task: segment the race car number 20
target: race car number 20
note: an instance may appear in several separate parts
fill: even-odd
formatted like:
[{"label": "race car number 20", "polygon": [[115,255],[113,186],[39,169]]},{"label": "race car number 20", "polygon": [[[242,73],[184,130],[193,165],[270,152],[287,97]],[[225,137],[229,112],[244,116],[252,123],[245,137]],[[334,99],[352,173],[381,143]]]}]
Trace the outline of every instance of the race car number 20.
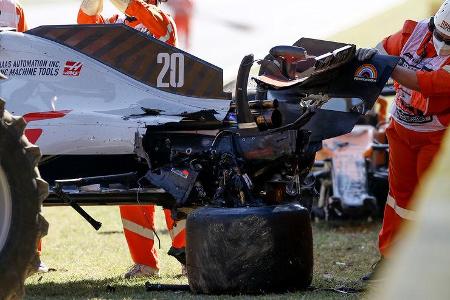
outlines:
[{"label": "race car number 20", "polygon": [[[157,78],[157,88],[167,88],[171,87],[174,88],[179,88],[183,87],[184,83],[185,70],[184,57],[183,53],[171,53],[173,54],[165,53],[159,53],[157,57],[157,63],[162,64],[162,68]],[[169,76],[166,75],[169,73]]]}]

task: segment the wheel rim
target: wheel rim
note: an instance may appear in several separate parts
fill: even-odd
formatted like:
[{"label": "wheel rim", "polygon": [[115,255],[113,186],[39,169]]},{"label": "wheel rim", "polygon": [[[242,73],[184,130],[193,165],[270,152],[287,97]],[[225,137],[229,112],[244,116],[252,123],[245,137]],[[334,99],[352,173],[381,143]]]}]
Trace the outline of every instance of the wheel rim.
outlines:
[{"label": "wheel rim", "polygon": [[11,225],[12,207],[12,203],[10,187],[6,174],[0,164],[0,252],[2,251],[6,243],[9,232]]}]

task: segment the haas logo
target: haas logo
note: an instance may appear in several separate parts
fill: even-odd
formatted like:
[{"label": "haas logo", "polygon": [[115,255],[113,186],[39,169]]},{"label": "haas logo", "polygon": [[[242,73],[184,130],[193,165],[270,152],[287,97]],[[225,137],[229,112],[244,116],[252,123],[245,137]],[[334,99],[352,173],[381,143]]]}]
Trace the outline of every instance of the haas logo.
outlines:
[{"label": "haas logo", "polygon": [[63,75],[66,76],[79,76],[81,72],[81,70],[83,66],[81,62],[79,62],[67,61],[64,67]]}]

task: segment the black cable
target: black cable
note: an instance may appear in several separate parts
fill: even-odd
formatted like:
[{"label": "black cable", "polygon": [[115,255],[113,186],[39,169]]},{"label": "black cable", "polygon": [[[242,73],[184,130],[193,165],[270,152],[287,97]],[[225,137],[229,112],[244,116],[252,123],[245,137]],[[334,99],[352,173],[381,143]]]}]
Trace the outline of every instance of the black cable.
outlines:
[{"label": "black cable", "polygon": [[275,133],[292,129],[292,128],[297,127],[303,126],[305,124],[301,124],[303,119],[309,115],[312,117],[313,116],[315,112],[311,110],[308,108],[297,120],[292,123],[286,125],[275,129],[270,130],[270,133]]}]

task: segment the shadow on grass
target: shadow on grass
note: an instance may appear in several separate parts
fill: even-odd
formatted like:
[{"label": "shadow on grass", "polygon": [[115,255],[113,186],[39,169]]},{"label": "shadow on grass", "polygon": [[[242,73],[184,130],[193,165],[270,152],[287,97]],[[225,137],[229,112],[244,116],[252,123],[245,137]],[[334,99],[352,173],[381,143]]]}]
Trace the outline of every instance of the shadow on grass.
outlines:
[{"label": "shadow on grass", "polygon": [[[121,277],[102,280],[82,280],[63,283],[56,283],[50,282],[44,283],[28,284],[26,290],[26,295],[25,299],[50,299],[54,300],[65,299],[230,299],[234,300],[249,299],[251,295],[198,295],[183,291],[155,291],[147,292],[144,281],[140,282],[132,281],[128,283],[123,281]],[[273,300],[278,299],[302,299],[306,300],[331,299],[358,299],[364,295],[364,293],[348,291],[341,287],[341,291],[330,288],[317,288],[312,287],[308,289],[291,293],[272,294],[268,294],[256,296],[256,298]]]},{"label": "shadow on grass", "polygon": [[333,299],[343,300],[358,299],[364,295],[363,293],[357,293],[327,289],[316,289],[312,288],[305,290],[295,292],[275,294],[251,295],[208,295],[194,294],[184,291],[157,291],[147,292],[144,285],[131,286],[124,284],[115,284],[110,282],[114,280],[84,280],[64,283],[48,283],[32,285],[27,285],[26,295],[25,299],[31,299],[35,300],[48,299],[56,300],[63,299],[215,299],[246,300],[250,298],[255,298],[263,300],[292,299],[314,300]]},{"label": "shadow on grass", "polygon": [[61,283],[49,282],[26,284],[26,299],[85,299],[92,298],[113,299],[136,298],[141,299],[146,298],[150,299],[156,296],[160,299],[167,297],[172,299],[174,295],[187,297],[191,294],[187,292],[147,292],[145,286],[145,280],[141,281],[136,281],[124,282],[122,277],[119,277],[101,280],[80,280]]}]

